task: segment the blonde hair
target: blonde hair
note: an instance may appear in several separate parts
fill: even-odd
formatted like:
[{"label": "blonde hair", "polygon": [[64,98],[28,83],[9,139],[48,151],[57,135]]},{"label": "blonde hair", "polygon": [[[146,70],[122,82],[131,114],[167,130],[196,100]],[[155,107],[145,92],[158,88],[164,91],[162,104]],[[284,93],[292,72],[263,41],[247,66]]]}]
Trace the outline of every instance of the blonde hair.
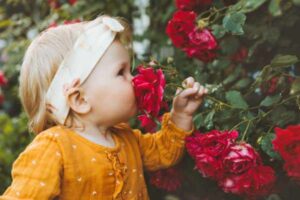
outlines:
[{"label": "blonde hair", "polygon": [[[73,23],[75,24],[62,25],[45,30],[36,38],[32,42],[26,51],[21,68],[19,80],[20,85],[19,88],[19,96],[23,107],[29,119],[28,124],[29,131],[37,134],[52,126],[59,125],[70,127],[74,127],[74,119],[76,118],[76,114],[70,110],[70,111],[65,124],[60,124],[47,109],[46,104],[46,94],[51,82],[54,77],[57,70],[63,60],[65,55],[71,50],[76,40],[83,30],[83,25],[90,21],[83,21],[85,22]],[[121,33],[114,39],[121,41],[125,45],[131,49],[131,29],[127,21],[122,18],[116,18],[126,29]]]}]

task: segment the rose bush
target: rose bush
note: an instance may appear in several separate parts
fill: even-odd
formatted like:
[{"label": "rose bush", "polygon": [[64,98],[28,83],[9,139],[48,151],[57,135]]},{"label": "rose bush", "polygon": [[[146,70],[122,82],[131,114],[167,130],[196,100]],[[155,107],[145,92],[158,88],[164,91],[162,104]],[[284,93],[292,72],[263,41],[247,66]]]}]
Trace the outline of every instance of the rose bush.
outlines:
[{"label": "rose bush", "polygon": [[[300,72],[298,59],[300,50],[299,30],[300,22],[300,3],[296,0],[277,1],[273,0],[186,0],[143,1],[133,0],[121,2],[114,0],[70,1],[66,0],[48,1],[29,1],[16,0],[0,2],[0,67],[8,84],[1,85],[0,108],[0,190],[2,191],[10,184],[10,172],[13,161],[31,140],[33,135],[28,133],[26,116],[22,110],[17,94],[19,67],[26,48],[33,38],[52,24],[62,24],[67,21],[92,19],[100,13],[125,17],[134,27],[133,48],[137,56],[133,53],[132,71],[136,70],[135,66],[154,67],[147,62],[155,60],[154,72],[160,68],[164,74],[165,84],[162,104],[148,107],[154,113],[160,107],[158,114],[154,117],[141,112],[137,118],[130,121],[132,127],[140,128],[147,132],[156,132],[160,127],[161,115],[170,110],[171,101],[176,89],[186,77],[192,76],[199,82],[209,88],[209,94],[195,115],[194,122],[197,131],[194,138],[187,148],[188,153],[182,160],[180,168],[172,168],[172,173],[161,171],[146,175],[149,187],[150,199],[164,199],[168,198],[187,199],[223,199],[238,200],[247,198],[262,199],[298,200],[300,196],[299,183],[299,158],[291,156],[298,152],[297,143],[293,143],[292,137],[297,138],[296,132],[290,133],[290,125],[297,126],[300,122],[299,110],[300,106]],[[255,153],[245,146],[249,155],[242,157],[242,161],[238,162],[242,153],[235,149],[232,157],[227,154],[234,145],[248,144],[257,152],[260,162],[255,162]],[[224,139],[220,136],[201,138],[200,144],[195,138],[199,139],[198,133],[204,135],[215,130],[220,133],[229,130],[239,132],[238,136],[228,134]],[[272,140],[286,142],[288,149],[274,147]],[[178,181],[172,181],[179,172],[183,177]],[[227,156],[226,166],[220,157]],[[276,140],[278,132],[285,132],[280,137]],[[152,184],[156,177],[163,180]],[[139,29],[145,29],[143,34]],[[56,2],[53,6],[50,2]],[[215,173],[215,169],[220,169]]]}]

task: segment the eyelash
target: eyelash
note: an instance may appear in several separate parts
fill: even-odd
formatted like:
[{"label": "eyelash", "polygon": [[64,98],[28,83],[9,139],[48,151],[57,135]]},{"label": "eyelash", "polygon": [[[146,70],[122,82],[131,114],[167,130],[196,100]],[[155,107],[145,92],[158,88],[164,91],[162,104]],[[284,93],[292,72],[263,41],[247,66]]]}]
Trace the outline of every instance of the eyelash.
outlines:
[{"label": "eyelash", "polygon": [[123,68],[118,72],[118,76],[123,75],[124,69]]}]

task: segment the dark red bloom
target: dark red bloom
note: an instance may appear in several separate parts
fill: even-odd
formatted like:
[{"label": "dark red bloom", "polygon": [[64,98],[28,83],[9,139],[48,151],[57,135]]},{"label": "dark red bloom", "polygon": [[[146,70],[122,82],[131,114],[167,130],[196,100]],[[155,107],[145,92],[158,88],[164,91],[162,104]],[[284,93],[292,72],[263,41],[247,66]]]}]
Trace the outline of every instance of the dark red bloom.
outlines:
[{"label": "dark red bloom", "polygon": [[195,161],[196,163],[196,167],[203,177],[207,177],[217,180],[221,179],[224,175],[223,168],[222,164],[221,159],[210,156],[206,154],[197,154]]},{"label": "dark red bloom", "polygon": [[[143,127],[144,128],[146,132],[154,133],[156,131],[157,127],[157,125],[155,121],[147,116],[146,114],[142,114],[144,115],[140,115],[139,114],[138,119],[141,123],[141,127]],[[161,122],[162,118],[162,116],[161,116],[156,119],[160,122]]]},{"label": "dark red bloom", "polygon": [[291,125],[286,128],[287,129],[283,129],[276,127],[275,130],[276,134],[276,138],[273,141],[274,150],[278,151],[279,153],[285,161],[298,160],[300,159],[300,125]]},{"label": "dark red bloom", "polygon": [[250,169],[244,173],[239,175],[235,175],[233,174],[228,176],[219,182],[219,184],[225,192],[232,192],[230,193],[246,196],[250,198],[255,199],[258,197],[264,196],[270,193],[274,185],[276,178],[274,170],[271,167],[260,165]]},{"label": "dark red bloom", "polygon": [[213,35],[210,30],[206,29],[201,30],[197,29],[194,29],[193,31],[189,33],[189,40],[190,42],[188,46],[184,48],[184,50],[189,57],[194,57],[205,62],[209,62],[213,60],[216,56],[216,51],[218,47],[218,45],[216,39]]},{"label": "dark red bloom", "polygon": [[241,47],[236,53],[231,56],[231,60],[234,62],[243,62],[248,56],[248,49],[245,47]]},{"label": "dark red bloom", "polygon": [[[73,24],[81,22],[81,20],[79,19],[75,19],[71,20],[64,20],[63,23],[64,25]],[[53,22],[47,27],[49,28],[53,28],[59,26],[57,25],[61,25],[56,23],[57,22]]]},{"label": "dark red bloom", "polygon": [[276,93],[287,93],[290,89],[290,87],[293,81],[294,81],[294,77],[290,76],[291,77],[275,76],[268,80],[260,86],[260,88],[263,94],[266,95],[272,95]]},{"label": "dark red bloom", "polygon": [[81,22],[81,20],[79,19],[75,19],[71,20],[66,20],[62,23],[65,24],[73,24]]},{"label": "dark red bloom", "polygon": [[68,0],[68,1],[70,5],[74,5],[77,1],[78,0]]},{"label": "dark red bloom", "polygon": [[276,136],[276,137],[273,141],[274,150],[278,151],[281,156],[284,160],[285,162],[284,166],[284,170],[286,171],[288,176],[297,181],[300,181],[300,125],[291,125],[286,128],[287,129],[282,129],[277,127],[275,128]]},{"label": "dark red bloom", "polygon": [[252,168],[256,167],[256,166],[261,164],[261,159],[259,155],[253,148],[250,144],[244,143],[239,144],[233,145],[229,147],[228,153],[223,159],[224,171],[225,173],[236,174],[240,174],[245,172]]},{"label": "dark red bloom", "polygon": [[181,187],[183,180],[183,175],[180,169],[176,167],[172,167],[167,169],[161,170],[151,173],[150,182],[150,183],[158,188],[163,189],[167,191],[174,191]]},{"label": "dark red bloom", "polygon": [[6,85],[8,81],[7,80],[3,72],[4,71],[0,71],[0,86],[2,86]]},{"label": "dark red bloom", "polygon": [[296,181],[300,182],[300,158],[298,158],[294,160],[289,160],[286,162],[285,162],[284,166],[284,170],[286,171],[288,176],[292,179]]},{"label": "dark red bloom", "polygon": [[204,177],[209,177],[216,180],[220,179],[224,175],[222,161],[223,156],[227,154],[229,148],[234,142],[238,136],[238,133],[235,131],[222,131],[214,130],[202,135],[198,130],[194,135],[186,138],[186,147],[189,154],[194,158],[196,163],[196,167],[199,171]]},{"label": "dark red bloom", "polygon": [[138,120],[141,122],[141,126],[146,130],[144,131],[150,132],[154,132],[157,126],[155,122],[156,121],[154,121],[145,114],[138,116]]},{"label": "dark red bloom", "polygon": [[168,36],[169,36],[173,43],[175,47],[181,48],[186,47],[189,43],[189,39],[188,35],[195,27],[196,13],[192,11],[178,11],[174,13],[173,17],[168,23],[166,28],[166,32]]},{"label": "dark red bloom", "polygon": [[151,67],[145,68],[142,66],[138,66],[137,68],[138,74],[134,77],[132,81],[134,86],[135,95],[136,97],[139,110],[143,112],[144,114],[144,111],[151,115],[151,116],[156,117],[158,116],[160,109],[163,103],[163,97],[165,85],[166,84],[164,75],[161,69],[155,70]]},{"label": "dark red bloom", "polygon": [[52,8],[56,9],[60,7],[60,4],[58,0],[48,0],[48,5]]},{"label": "dark red bloom", "polygon": [[238,136],[238,132],[236,131],[225,131],[213,130],[209,132],[204,134],[203,134],[198,131],[196,131],[194,135],[186,138],[186,147],[189,154],[195,159],[198,155],[199,154],[203,154],[203,153],[213,157],[216,157],[224,155],[228,150],[228,149],[234,142],[237,138]]},{"label": "dark red bloom", "polygon": [[198,10],[207,6],[211,5],[213,0],[176,0],[176,6],[178,9],[185,10]]},{"label": "dark red bloom", "polygon": [[[58,0],[48,0],[48,4],[50,7],[55,9],[60,8],[61,4],[62,3]],[[70,5],[74,5],[77,1],[78,0],[69,0],[67,1]]]}]

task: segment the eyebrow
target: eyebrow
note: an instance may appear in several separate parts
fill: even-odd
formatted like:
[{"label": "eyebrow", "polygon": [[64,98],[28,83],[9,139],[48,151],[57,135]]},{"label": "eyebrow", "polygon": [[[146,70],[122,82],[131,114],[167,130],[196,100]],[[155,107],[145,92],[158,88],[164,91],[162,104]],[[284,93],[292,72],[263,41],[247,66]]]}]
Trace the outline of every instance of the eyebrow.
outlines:
[{"label": "eyebrow", "polygon": [[126,66],[125,69],[127,66],[128,65],[130,67],[129,63],[125,61],[121,61],[123,62],[120,62],[116,65],[120,66],[116,69],[119,70],[122,68],[124,68],[124,66]]}]

